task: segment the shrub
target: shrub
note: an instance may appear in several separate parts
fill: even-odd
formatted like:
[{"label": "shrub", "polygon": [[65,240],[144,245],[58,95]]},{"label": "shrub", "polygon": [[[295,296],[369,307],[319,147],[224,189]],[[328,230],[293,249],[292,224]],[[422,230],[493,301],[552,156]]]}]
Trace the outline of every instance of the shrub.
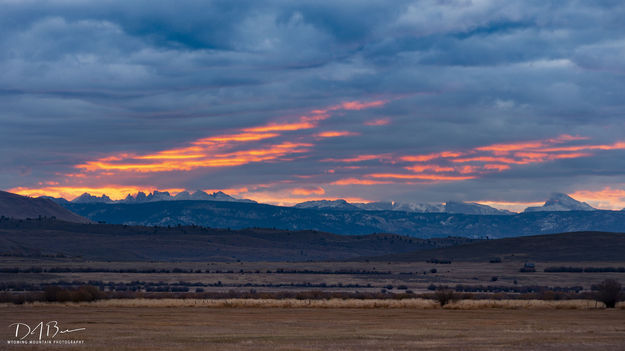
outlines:
[{"label": "shrub", "polygon": [[453,290],[445,288],[439,288],[434,294],[434,298],[440,305],[442,307],[449,303],[454,301],[457,300],[457,296]]},{"label": "shrub", "polygon": [[622,287],[620,283],[613,279],[606,279],[597,286],[596,299],[597,300],[604,303],[606,306],[606,308],[614,308],[617,302],[623,298],[622,290],[621,292]]}]

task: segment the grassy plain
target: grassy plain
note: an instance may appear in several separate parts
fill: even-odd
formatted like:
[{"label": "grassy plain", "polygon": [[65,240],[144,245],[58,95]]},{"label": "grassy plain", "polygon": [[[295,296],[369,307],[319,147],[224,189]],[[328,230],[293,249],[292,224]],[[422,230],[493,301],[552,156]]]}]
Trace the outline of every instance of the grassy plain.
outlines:
[{"label": "grassy plain", "polygon": [[88,304],[54,304],[0,305],[0,325],[8,325],[17,321],[34,324],[40,321],[57,320],[62,328],[88,328],[61,338],[83,340],[85,344],[68,346],[34,345],[8,345],[4,342],[12,336],[6,328],[2,329],[2,349],[25,350],[186,350],[463,350],[622,350],[625,343],[625,314],[623,309],[562,309],[545,306],[530,308],[486,308],[440,309],[423,302],[415,302],[415,306],[400,308],[355,308],[351,306],[318,308],[300,306],[296,308],[274,307],[247,307],[235,305],[220,307],[198,304],[168,304],[167,300],[145,304],[131,300],[118,304],[114,301],[104,301]]}]

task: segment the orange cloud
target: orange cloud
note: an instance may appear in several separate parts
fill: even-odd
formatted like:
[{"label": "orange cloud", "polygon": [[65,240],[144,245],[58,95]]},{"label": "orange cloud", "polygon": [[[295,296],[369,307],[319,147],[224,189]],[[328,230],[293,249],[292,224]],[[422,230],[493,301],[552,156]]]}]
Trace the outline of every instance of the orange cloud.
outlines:
[{"label": "orange cloud", "polygon": [[[185,171],[207,167],[230,167],[243,165],[248,163],[281,160],[291,160],[290,155],[307,152],[314,144],[301,142],[285,142],[262,146],[250,147],[235,151],[230,151],[250,141],[259,141],[283,136],[283,132],[295,131],[316,128],[319,122],[330,117],[327,111],[344,110],[356,110],[384,105],[386,101],[381,100],[368,102],[352,101],[344,102],[326,109],[311,111],[312,115],[300,116],[296,122],[273,122],[263,125],[241,129],[236,133],[217,135],[192,141],[190,146],[170,149],[143,155],[138,155],[130,153],[122,153],[93,160],[74,166],[84,172],[99,172],[100,176],[106,173],[125,172],[150,173],[154,172]],[[357,133],[343,131],[329,131],[316,134],[317,138],[325,138],[352,135]],[[70,176],[78,176],[76,173]]]},{"label": "orange cloud", "polygon": [[324,138],[328,138],[346,136],[350,136],[359,135],[359,133],[346,131],[327,131],[315,134],[315,137]]},{"label": "orange cloud", "polygon": [[194,141],[192,144],[199,145],[211,145],[216,143],[231,142],[235,142],[256,141],[271,138],[275,138],[281,135],[277,133],[247,132],[245,133],[234,134],[226,135],[222,135],[205,138]]},{"label": "orange cloud", "polygon": [[323,159],[322,162],[329,162],[348,163],[352,163],[366,161],[370,160],[383,159],[388,157],[388,155],[360,155],[350,158],[335,158]]},{"label": "orange cloud", "polygon": [[457,163],[476,162],[494,162],[514,164],[526,164],[530,162],[526,161],[518,160],[513,158],[496,156],[477,156],[473,157],[459,158],[451,160],[451,162]]},{"label": "orange cloud", "polygon": [[431,164],[427,164],[423,165],[419,165],[404,167],[405,169],[410,170],[416,173],[420,173],[426,171],[431,171],[439,173],[440,172],[454,172],[456,169],[453,167],[447,167]]},{"label": "orange cloud", "polygon": [[318,125],[308,122],[299,122],[295,123],[271,124],[257,127],[247,128],[243,131],[250,132],[265,132],[286,131],[292,131],[304,129],[309,129],[314,128]]},{"label": "orange cloud", "polygon": [[534,149],[542,148],[549,145],[570,141],[581,140],[589,139],[585,137],[573,136],[565,134],[557,137],[541,141],[520,142],[516,143],[512,143],[494,144],[482,147],[475,148],[475,150],[480,151],[489,151],[496,155],[506,155],[513,151],[523,150]]},{"label": "orange cloud", "polygon": [[384,173],[375,173],[366,175],[373,178],[380,178],[403,179],[408,179],[431,180],[464,180],[473,179],[477,176],[463,176],[447,175],[425,174],[406,174]]},{"label": "orange cloud", "polygon": [[606,187],[600,190],[579,190],[569,195],[580,201],[584,201],[597,208],[609,210],[619,210],[625,208],[625,189],[615,189],[611,187]]},{"label": "orange cloud", "polygon": [[444,151],[444,152],[428,154],[424,155],[420,155],[404,156],[400,157],[400,161],[411,162],[426,162],[434,159],[441,158],[453,158],[458,157],[464,155],[464,153],[458,152],[448,151]]},{"label": "orange cloud", "polygon": [[391,181],[385,181],[366,179],[348,178],[344,178],[346,179],[342,179],[329,183],[332,185],[339,185],[343,186],[348,185],[372,185],[386,184],[390,184],[394,183]]},{"label": "orange cloud", "polygon": [[482,167],[487,170],[493,170],[502,171],[510,169],[510,166],[505,164],[486,164]]},{"label": "orange cloud", "polygon": [[374,107],[379,107],[384,105],[389,101],[385,100],[378,100],[376,101],[367,102],[363,102],[355,101],[345,102],[339,105],[340,109],[349,110],[359,110],[366,109]]},{"label": "orange cloud", "polygon": [[185,155],[178,155],[173,152],[159,153],[130,158],[115,162],[91,161],[75,166],[77,168],[87,171],[99,171],[103,170],[112,171],[125,171],[142,173],[149,172],[182,171],[186,171],[198,168],[211,167],[229,167],[242,165],[248,163],[275,160],[283,156],[298,153],[306,152],[313,145],[308,143],[297,143],[286,142],[262,148],[243,150],[227,153],[207,153],[190,157],[182,157]]},{"label": "orange cloud", "polygon": [[321,195],[325,194],[325,190],[323,188],[319,187],[315,187],[311,188],[296,188],[291,190],[292,195],[301,195],[305,196],[312,195]]}]

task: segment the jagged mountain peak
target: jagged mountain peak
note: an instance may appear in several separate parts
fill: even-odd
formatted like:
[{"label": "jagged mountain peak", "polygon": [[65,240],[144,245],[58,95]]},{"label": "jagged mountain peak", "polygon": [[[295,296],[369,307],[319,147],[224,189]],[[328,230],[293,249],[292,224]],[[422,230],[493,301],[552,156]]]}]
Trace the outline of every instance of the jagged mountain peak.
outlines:
[{"label": "jagged mountain peak", "polygon": [[109,203],[114,202],[108,196],[104,194],[99,197],[97,196],[92,195],[86,192],[74,199],[70,202],[77,203]]}]

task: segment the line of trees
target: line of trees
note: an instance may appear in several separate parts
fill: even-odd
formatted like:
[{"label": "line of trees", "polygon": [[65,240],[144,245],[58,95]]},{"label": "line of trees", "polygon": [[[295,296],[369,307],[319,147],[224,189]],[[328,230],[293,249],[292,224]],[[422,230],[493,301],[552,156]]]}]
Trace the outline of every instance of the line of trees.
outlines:
[{"label": "line of trees", "polygon": [[544,272],[554,273],[557,272],[568,272],[579,273],[583,272],[592,273],[625,273],[625,267],[583,267],[561,266],[554,266],[550,267],[545,267]]}]

